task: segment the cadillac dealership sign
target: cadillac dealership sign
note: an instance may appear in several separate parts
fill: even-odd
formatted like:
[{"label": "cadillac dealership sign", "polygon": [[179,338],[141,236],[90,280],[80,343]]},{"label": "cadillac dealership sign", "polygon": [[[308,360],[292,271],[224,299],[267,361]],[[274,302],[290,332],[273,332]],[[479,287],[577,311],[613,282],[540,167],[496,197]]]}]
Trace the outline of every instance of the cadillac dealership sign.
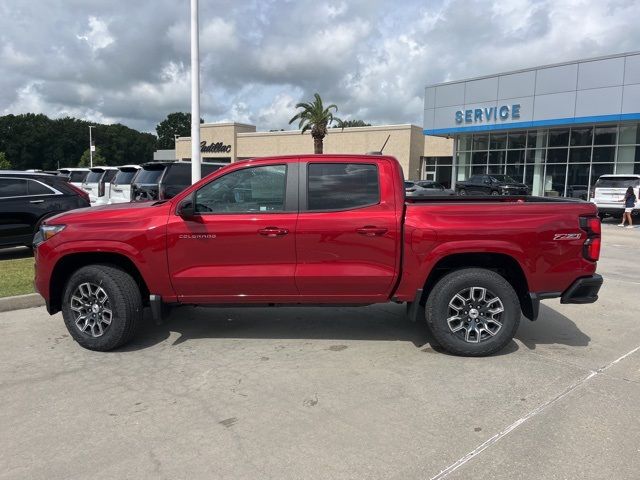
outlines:
[{"label": "cadillac dealership sign", "polygon": [[212,142],[211,144],[207,145],[206,141],[202,141],[200,145],[201,147],[201,152],[216,153],[230,153],[232,148],[231,145],[225,145],[221,142],[216,143]]},{"label": "cadillac dealership sign", "polygon": [[455,120],[457,124],[479,123],[483,123],[500,120],[503,121],[510,119],[516,120],[520,118],[520,104],[515,104],[511,105],[507,105],[461,110],[455,111]]}]

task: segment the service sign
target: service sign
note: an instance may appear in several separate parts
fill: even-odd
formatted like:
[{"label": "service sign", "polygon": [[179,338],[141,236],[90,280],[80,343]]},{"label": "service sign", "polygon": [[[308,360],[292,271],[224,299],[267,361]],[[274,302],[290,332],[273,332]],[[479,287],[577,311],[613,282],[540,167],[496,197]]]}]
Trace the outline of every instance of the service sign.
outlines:
[{"label": "service sign", "polygon": [[510,120],[508,119],[516,120],[520,118],[520,104],[514,104],[510,105],[504,105],[470,109],[461,110],[455,111],[455,120],[456,124],[480,124],[484,123]]}]

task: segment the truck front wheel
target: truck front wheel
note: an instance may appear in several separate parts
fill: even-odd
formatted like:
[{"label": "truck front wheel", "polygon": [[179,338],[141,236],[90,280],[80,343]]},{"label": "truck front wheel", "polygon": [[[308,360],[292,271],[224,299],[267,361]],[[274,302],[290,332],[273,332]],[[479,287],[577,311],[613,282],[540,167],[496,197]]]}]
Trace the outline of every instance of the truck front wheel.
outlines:
[{"label": "truck front wheel", "polygon": [[72,337],[84,348],[99,351],[107,351],[127,343],[133,336],[142,316],[143,308],[140,290],[135,280],[126,271],[111,265],[97,264],[83,267],[74,272],[65,285],[62,304],[62,313],[67,328]]},{"label": "truck front wheel", "polygon": [[464,356],[484,356],[499,351],[512,339],[519,325],[521,309],[517,294],[507,280],[493,271],[479,268],[468,268],[451,272],[440,279],[430,293],[425,306],[425,314],[427,322],[435,338],[444,349],[453,354]]}]

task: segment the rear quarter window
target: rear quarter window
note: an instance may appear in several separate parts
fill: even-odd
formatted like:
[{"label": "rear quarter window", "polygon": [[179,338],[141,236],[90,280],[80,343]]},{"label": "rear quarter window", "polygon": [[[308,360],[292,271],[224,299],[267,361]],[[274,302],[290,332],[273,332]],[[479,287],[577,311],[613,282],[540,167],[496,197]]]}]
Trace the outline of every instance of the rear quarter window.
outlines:
[{"label": "rear quarter window", "polygon": [[344,210],[364,207],[379,203],[379,190],[378,169],[376,165],[356,163],[309,163],[308,168],[308,210],[312,211],[331,210]]},{"label": "rear quarter window", "polygon": [[69,174],[69,180],[70,182],[79,183],[83,182],[87,176],[87,172],[81,171],[74,171]]},{"label": "rear quarter window", "polygon": [[135,169],[129,169],[125,170],[119,170],[112,182],[117,185],[123,185],[130,184],[138,171]]}]

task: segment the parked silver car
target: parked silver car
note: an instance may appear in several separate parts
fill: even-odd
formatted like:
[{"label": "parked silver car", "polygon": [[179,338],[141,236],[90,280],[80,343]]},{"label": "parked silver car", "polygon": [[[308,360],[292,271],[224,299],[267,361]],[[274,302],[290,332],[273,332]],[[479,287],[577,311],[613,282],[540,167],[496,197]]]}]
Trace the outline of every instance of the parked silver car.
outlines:
[{"label": "parked silver car", "polygon": [[446,196],[455,195],[455,192],[451,189],[446,188],[438,182],[427,180],[422,180],[418,181],[405,181],[405,192],[408,197],[433,196]]}]

